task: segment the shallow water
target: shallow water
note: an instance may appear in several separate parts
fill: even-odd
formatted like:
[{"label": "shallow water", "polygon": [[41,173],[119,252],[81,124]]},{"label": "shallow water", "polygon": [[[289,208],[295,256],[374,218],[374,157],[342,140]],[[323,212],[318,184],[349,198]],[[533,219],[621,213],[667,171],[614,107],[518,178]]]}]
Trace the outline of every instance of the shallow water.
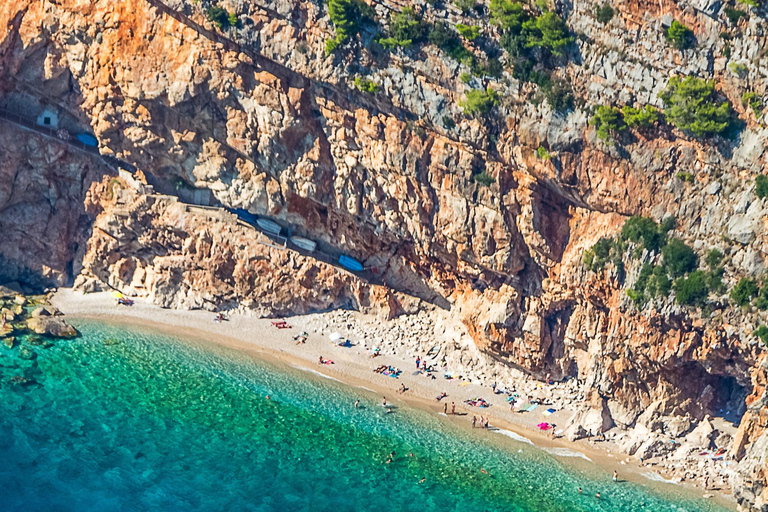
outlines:
[{"label": "shallow water", "polygon": [[[425,411],[401,407],[388,415],[378,403],[381,397],[289,366],[257,361],[231,350],[187,340],[183,342],[149,331],[134,331],[90,321],[77,323],[84,336],[46,349],[23,340],[21,352],[31,349],[37,358],[21,359],[20,348],[0,350],[0,510],[80,511],[85,510],[327,511],[404,510],[435,511],[723,511],[709,502],[660,495],[636,484],[611,482],[607,473],[583,473],[564,465],[546,453],[524,443],[494,444]],[[12,385],[10,377],[22,375],[35,382]],[[354,409],[354,398],[361,398],[361,408]],[[385,462],[393,450],[396,454],[390,465]]]}]

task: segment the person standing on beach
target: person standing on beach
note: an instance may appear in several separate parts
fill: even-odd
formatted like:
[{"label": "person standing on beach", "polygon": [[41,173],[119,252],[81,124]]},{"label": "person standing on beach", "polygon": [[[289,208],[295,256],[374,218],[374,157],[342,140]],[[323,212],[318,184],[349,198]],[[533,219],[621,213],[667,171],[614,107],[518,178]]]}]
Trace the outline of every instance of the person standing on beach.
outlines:
[{"label": "person standing on beach", "polygon": [[419,370],[420,368],[420,363],[421,361],[419,356],[417,356],[416,361],[416,369]]},{"label": "person standing on beach", "polygon": [[386,397],[383,397],[382,404],[383,407],[386,407],[387,405]]},{"label": "person standing on beach", "polygon": [[448,405],[446,401],[444,404],[444,414],[447,414],[447,409]]},{"label": "person standing on beach", "polygon": [[618,481],[618,474],[616,470],[614,470],[613,473],[613,481],[616,482]]},{"label": "person standing on beach", "polygon": [[477,419],[473,414],[472,423],[473,428],[477,427],[476,426],[476,423]]},{"label": "person standing on beach", "polygon": [[496,394],[497,384],[494,380],[494,382],[492,386],[493,393]]},{"label": "person standing on beach", "polygon": [[455,414],[455,402],[451,402],[451,414]]}]

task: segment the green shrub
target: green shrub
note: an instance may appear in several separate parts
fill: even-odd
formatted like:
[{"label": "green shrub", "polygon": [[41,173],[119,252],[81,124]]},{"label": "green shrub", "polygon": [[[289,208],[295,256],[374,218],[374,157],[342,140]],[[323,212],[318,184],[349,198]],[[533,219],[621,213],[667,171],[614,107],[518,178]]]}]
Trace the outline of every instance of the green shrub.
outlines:
[{"label": "green shrub", "polygon": [[767,346],[768,346],[768,328],[764,325],[760,325],[754,332],[753,330],[753,335],[757,337],[762,340],[763,343]]},{"label": "green shrub", "polygon": [[472,61],[473,57],[472,53],[464,47],[457,33],[444,22],[437,22],[429,29],[427,37],[428,42],[435,45],[456,61],[461,63],[467,60]]},{"label": "green shrub", "polygon": [[724,256],[720,250],[716,248],[712,248],[707,254],[705,261],[708,267],[712,270],[716,269],[720,264]]},{"label": "green shrub", "polygon": [[725,290],[725,286],[722,279],[724,273],[724,269],[721,267],[716,267],[707,272],[707,283],[710,289],[718,293],[723,293]]},{"label": "green shrub", "polygon": [[768,195],[768,176],[762,174],[758,174],[755,179],[755,192],[758,197],[762,199]]},{"label": "green shrub", "polygon": [[762,4],[762,0],[737,0],[741,3],[755,8],[759,8]]},{"label": "green shrub", "polygon": [[498,93],[489,87],[486,91],[478,90],[471,90],[466,93],[466,99],[458,104],[464,109],[464,114],[475,116],[481,115],[486,116],[490,113],[494,106],[498,105],[500,101]]},{"label": "green shrub", "polygon": [[730,124],[730,104],[726,101],[719,101],[715,95],[714,82],[692,77],[682,78],[675,76],[670,79],[667,89],[659,95],[665,104],[665,115],[667,119],[681,130],[689,131],[698,136],[708,136],[723,133]]},{"label": "green shrub", "polygon": [[472,41],[477,38],[480,34],[480,27],[476,26],[472,26],[466,25],[460,23],[455,26],[460,34],[465,40]]},{"label": "green shrub", "polygon": [[613,258],[614,262],[621,262],[621,256],[619,247],[612,238],[601,237],[593,246],[592,248],[585,251],[583,256],[583,260],[587,269],[594,272],[598,272],[603,270],[607,262]]},{"label": "green shrub", "polygon": [[731,72],[740,77],[745,76],[748,72],[748,67],[742,63],[734,62],[729,63],[729,68]]},{"label": "green shrub", "polygon": [[746,278],[742,278],[730,292],[730,299],[736,304],[742,307],[748,305],[753,297],[757,296],[759,289],[756,282],[754,280]]},{"label": "green shrub", "polygon": [[664,241],[664,236],[660,231],[657,223],[651,218],[639,216],[633,216],[625,221],[620,235],[622,240],[628,240],[636,243],[642,241],[642,246],[649,251],[656,251],[660,249]]},{"label": "green shrub", "polygon": [[659,225],[659,232],[663,235],[676,228],[677,221],[675,216],[668,216],[663,218],[661,223]]},{"label": "green shrub", "polygon": [[401,12],[392,14],[390,18],[390,37],[379,39],[379,43],[386,48],[391,49],[397,47],[406,47],[424,40],[427,34],[427,28],[421,17],[410,7],[404,7]]},{"label": "green shrub", "polygon": [[530,15],[525,10],[521,3],[508,0],[491,0],[489,9],[490,13],[490,22],[497,25],[503,30],[509,30],[519,33],[522,29],[523,24],[530,19]]},{"label": "green shrub", "polygon": [[597,127],[597,137],[602,140],[609,141],[620,131],[627,129],[622,117],[621,112],[618,108],[607,106],[599,106],[595,114],[590,121],[591,124]]},{"label": "green shrub", "polygon": [[708,288],[706,275],[703,271],[697,270],[690,273],[687,278],[679,278],[675,280],[673,286],[676,296],[676,302],[679,304],[695,306],[699,306],[703,304],[709,292]]},{"label": "green shrub", "polygon": [[552,157],[551,156],[548,150],[542,146],[538,146],[537,153],[538,157],[544,160],[548,160]]},{"label": "green shrub", "polygon": [[359,32],[361,25],[372,20],[374,15],[372,8],[359,0],[328,0],[328,11],[330,19],[335,28],[335,37],[326,41],[326,54],[330,54],[337,48],[342,45]]},{"label": "green shrub", "polygon": [[666,28],[665,35],[666,39],[678,50],[683,50],[692,47],[695,40],[694,35],[691,29],[676,20],[675,19],[667,29]]},{"label": "green shrub", "polygon": [[547,49],[556,55],[562,55],[570,44],[575,40],[570,34],[564,21],[554,12],[549,11],[544,13],[536,18],[527,21],[523,24],[523,28],[527,33],[528,39],[526,47],[542,47]]},{"label": "green shrub", "polygon": [[547,101],[551,108],[556,111],[563,112],[569,110],[573,105],[573,96],[571,86],[564,80],[557,78],[554,80],[549,80],[542,86],[542,90]]},{"label": "green shrub", "polygon": [[461,10],[464,15],[469,14],[476,6],[476,0],[455,0],[455,5]]},{"label": "green shrub", "polygon": [[737,24],[741,18],[747,18],[748,14],[741,10],[730,7],[726,7],[724,10],[725,15],[732,24]]},{"label": "green shrub", "polygon": [[681,240],[673,237],[663,248],[662,253],[664,260],[664,266],[673,277],[678,277],[697,269],[698,259],[694,251]]},{"label": "green shrub", "polygon": [[472,75],[469,73],[464,72],[460,74],[459,78],[463,83],[467,84],[472,81]]},{"label": "green shrub", "polygon": [[473,175],[473,180],[479,184],[485,186],[489,186],[495,182],[495,179],[487,173],[484,169],[482,172]]},{"label": "green shrub", "polygon": [[761,96],[754,92],[747,92],[742,95],[741,99],[743,106],[749,106],[757,117],[762,113],[762,101]]},{"label": "green shrub", "polygon": [[230,26],[230,21],[228,12],[220,6],[213,6],[208,9],[206,14],[209,20],[220,30]]},{"label": "green shrub", "polygon": [[596,13],[595,13],[597,21],[598,21],[604,24],[610,22],[614,15],[614,10],[607,4],[603,4],[596,7]]},{"label": "green shrub", "polygon": [[622,111],[624,122],[631,128],[645,130],[649,129],[659,122],[660,118],[660,111],[653,106],[647,105],[639,109],[627,106],[623,106]]},{"label": "green shrub", "polygon": [[379,85],[374,82],[373,81],[363,77],[356,77],[354,81],[354,85],[359,91],[374,94],[379,91]]},{"label": "green shrub", "polygon": [[694,177],[692,173],[685,171],[681,171],[676,174],[676,175],[680,180],[689,183],[693,183],[694,181]]},{"label": "green shrub", "polygon": [[645,298],[646,294],[651,297],[660,296],[665,297],[669,295],[672,284],[664,268],[660,266],[647,263],[642,267],[633,289],[640,303]]},{"label": "green shrub", "polygon": [[757,308],[764,311],[768,309],[768,285],[764,282],[762,286],[761,286],[757,296],[754,300],[753,303]]}]

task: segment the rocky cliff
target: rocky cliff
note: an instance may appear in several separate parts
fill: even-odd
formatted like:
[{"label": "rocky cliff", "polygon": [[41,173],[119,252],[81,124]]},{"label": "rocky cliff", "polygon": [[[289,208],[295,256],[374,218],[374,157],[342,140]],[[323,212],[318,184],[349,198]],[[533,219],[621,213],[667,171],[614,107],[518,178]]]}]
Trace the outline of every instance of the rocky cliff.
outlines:
[{"label": "rocky cliff", "polygon": [[[732,305],[727,294],[744,277],[763,281],[766,247],[765,200],[756,195],[754,181],[766,164],[764,119],[760,106],[768,83],[765,8],[702,1],[610,3],[612,17],[598,16],[593,4],[580,1],[525,7],[526,12],[561,15],[573,40],[564,52],[544,60],[545,46],[513,57],[507,37],[515,31],[491,22],[491,4],[414,3],[421,24],[476,27],[481,36],[462,39],[462,58],[435,37],[386,51],[377,34],[395,35],[405,4],[390,0],[370,4],[371,23],[330,54],[325,44],[338,33],[325,4],[301,1],[227,0],[220,4],[235,19],[213,24],[210,1],[164,0],[24,0],[0,5],[0,105],[33,118],[44,106],[57,111],[63,127],[96,134],[101,152],[139,167],[141,178],[159,192],[193,203],[209,193],[213,203],[270,218],[294,233],[314,239],[331,254],[343,252],[362,260],[371,273],[365,281],[314,258],[261,244],[256,234],[236,222],[133,187],[100,160],[0,122],[0,220],[4,279],[59,286],[75,279],[84,290],[112,286],[171,307],[248,308],[268,316],[351,307],[393,316],[433,308],[461,321],[477,348],[498,363],[541,378],[574,379],[592,399],[581,423],[597,410],[601,426],[628,429],[626,451],[666,458],[664,442],[701,432],[714,418],[739,425],[732,441],[711,429],[686,448],[694,451],[716,441],[738,465],[730,480],[743,509],[768,510],[765,464],[768,420],[765,345],[752,334],[766,317],[757,307]],[[643,266],[660,263],[661,255],[629,241],[606,267],[585,266],[582,255],[602,238],[615,238],[630,215],[677,219],[667,236],[682,239],[702,260],[713,247],[723,253],[722,285],[693,306],[677,303],[674,291],[647,301],[633,301],[627,292],[640,278]],[[713,80],[719,97],[733,106],[732,133],[703,138],[662,121],[647,129],[624,129],[606,142],[590,122],[598,106],[665,107],[660,95],[677,74]],[[480,115],[472,115],[467,101],[490,88],[495,93]],[[669,37],[671,20],[681,21],[693,31],[679,45]],[[631,441],[651,436],[655,446]],[[523,73],[527,61],[540,74]]]}]

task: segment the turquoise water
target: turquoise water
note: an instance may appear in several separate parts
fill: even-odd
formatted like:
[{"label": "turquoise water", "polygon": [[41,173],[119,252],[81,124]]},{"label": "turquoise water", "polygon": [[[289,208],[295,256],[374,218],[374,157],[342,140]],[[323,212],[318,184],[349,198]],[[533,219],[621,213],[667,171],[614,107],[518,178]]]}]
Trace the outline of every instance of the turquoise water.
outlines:
[{"label": "turquoise water", "polygon": [[[139,331],[91,322],[76,322],[84,336],[74,341],[58,341],[49,349],[23,340],[21,349],[0,346],[0,510],[65,511],[341,511],[394,510],[443,511],[724,511],[702,500],[663,497],[635,484],[611,482],[609,474],[588,475],[563,465],[547,455],[526,445],[503,447],[424,411],[402,408],[385,415],[378,396],[286,366],[252,360],[233,351],[188,340],[184,342],[150,331]],[[25,376],[28,383],[11,383],[11,377]],[[362,409],[354,409],[354,398],[361,398]],[[391,464],[384,463],[393,450],[396,454]]]}]

